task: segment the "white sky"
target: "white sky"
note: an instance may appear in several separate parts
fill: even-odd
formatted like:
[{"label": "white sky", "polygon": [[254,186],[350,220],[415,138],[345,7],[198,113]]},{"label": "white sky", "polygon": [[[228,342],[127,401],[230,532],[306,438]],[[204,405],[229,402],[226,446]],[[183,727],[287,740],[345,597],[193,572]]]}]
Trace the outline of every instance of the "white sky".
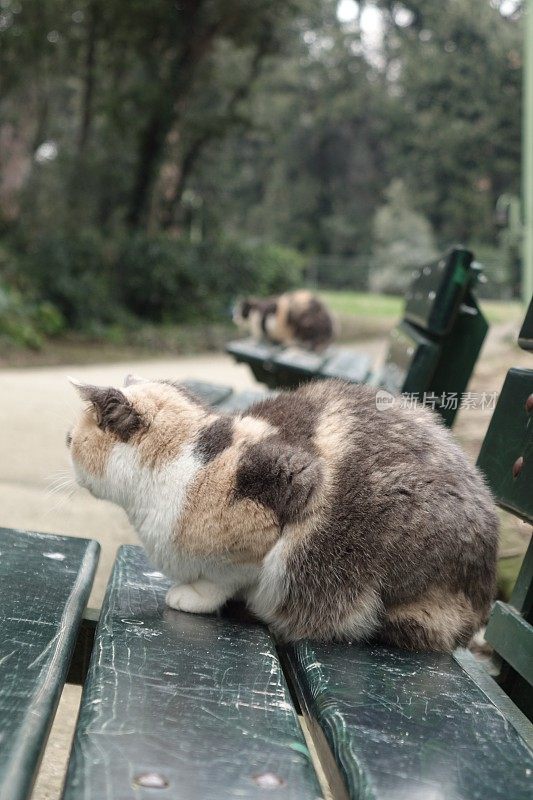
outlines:
[{"label": "white sky", "polygon": [[[373,5],[367,3],[362,13],[361,22],[363,35],[370,47],[380,46],[382,29],[381,20],[381,15],[378,9]],[[356,19],[358,12],[358,3],[354,0],[339,0],[337,8],[337,15],[339,20],[344,23],[348,24],[352,22]],[[513,14],[519,5],[519,0],[500,0],[499,4],[502,15],[507,16]],[[491,0],[496,6],[497,4],[495,0]]]},{"label": "white sky", "polygon": [[[361,18],[361,24],[363,43],[369,51],[374,51],[378,49],[382,41],[382,29],[381,12],[373,5],[368,3],[364,6]],[[339,0],[337,8],[337,14],[339,21],[348,25],[356,20],[358,12],[358,3],[354,0]]]}]

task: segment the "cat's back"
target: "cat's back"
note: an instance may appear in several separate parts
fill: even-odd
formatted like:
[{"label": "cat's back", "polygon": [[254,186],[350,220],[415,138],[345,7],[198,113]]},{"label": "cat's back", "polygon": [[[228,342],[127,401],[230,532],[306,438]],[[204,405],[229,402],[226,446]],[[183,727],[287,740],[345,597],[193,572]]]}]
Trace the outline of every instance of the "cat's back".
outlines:
[{"label": "cat's back", "polygon": [[377,390],[370,386],[353,384],[338,380],[309,382],[293,392],[285,392],[256,404],[248,413],[268,422],[282,439],[319,457],[341,478],[344,490],[351,484],[366,485],[372,496],[381,495],[400,484],[407,489],[436,496],[450,489],[463,499],[468,495],[476,494],[478,503],[489,505],[491,500],[482,478],[435,412],[421,406],[403,407],[398,398],[383,410],[377,399]]},{"label": "cat's back", "polygon": [[293,391],[284,392],[255,404],[247,413],[252,416],[264,419],[283,437],[292,443],[315,452],[327,444],[342,441],[342,451],[349,449],[360,449],[386,456],[386,452],[401,449],[421,457],[428,447],[437,443],[453,445],[451,437],[441,424],[435,420],[435,414],[422,407],[407,409],[401,407],[398,397],[392,405],[383,410],[378,402],[376,389],[362,384],[353,384],[340,380],[327,380],[308,383]]}]

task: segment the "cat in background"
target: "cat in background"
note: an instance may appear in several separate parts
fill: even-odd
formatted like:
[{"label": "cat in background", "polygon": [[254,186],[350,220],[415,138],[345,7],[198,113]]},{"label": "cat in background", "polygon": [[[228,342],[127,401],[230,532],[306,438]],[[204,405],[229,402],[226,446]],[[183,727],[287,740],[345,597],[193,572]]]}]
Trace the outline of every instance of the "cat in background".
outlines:
[{"label": "cat in background", "polygon": [[299,290],[268,298],[247,298],[238,303],[234,311],[233,320],[240,327],[247,330],[256,340],[265,339],[273,343],[288,346],[294,345],[314,351],[320,351],[326,348],[333,340],[335,333],[335,323],[330,313],[322,301],[307,290]]},{"label": "cat in background", "polygon": [[243,413],[229,414],[210,408],[178,383],[154,381],[127,383],[124,389],[77,384],[86,406],[67,438],[77,482],[95,496],[122,505],[154,565],[174,581],[165,598],[170,607],[192,613],[215,613],[229,598],[240,598],[286,642],[306,637],[322,640],[375,640],[408,649],[449,651],[466,644],[486,621],[494,594],[498,523],[495,506],[480,474],[432,412],[424,408],[404,409],[397,404],[380,412],[373,388],[336,381],[314,382],[256,403]]}]

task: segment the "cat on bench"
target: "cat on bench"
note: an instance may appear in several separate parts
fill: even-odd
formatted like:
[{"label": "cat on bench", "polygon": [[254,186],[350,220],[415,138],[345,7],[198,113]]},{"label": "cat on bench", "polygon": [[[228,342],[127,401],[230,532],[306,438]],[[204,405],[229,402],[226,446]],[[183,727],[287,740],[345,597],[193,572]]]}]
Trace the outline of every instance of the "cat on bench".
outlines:
[{"label": "cat on bench", "polygon": [[426,408],[377,407],[375,389],[334,380],[318,382],[259,401],[243,413],[229,414],[215,410],[173,381],[139,381],[130,379],[122,389],[76,384],[86,406],[67,438],[76,479],[95,496],[122,505],[154,564],[175,582],[166,595],[169,607],[192,613],[215,613],[228,599],[238,597],[283,640],[313,639],[376,640],[408,649],[449,651],[467,644],[486,621],[494,595],[498,521],[494,503],[480,473],[468,460],[447,429]]}]

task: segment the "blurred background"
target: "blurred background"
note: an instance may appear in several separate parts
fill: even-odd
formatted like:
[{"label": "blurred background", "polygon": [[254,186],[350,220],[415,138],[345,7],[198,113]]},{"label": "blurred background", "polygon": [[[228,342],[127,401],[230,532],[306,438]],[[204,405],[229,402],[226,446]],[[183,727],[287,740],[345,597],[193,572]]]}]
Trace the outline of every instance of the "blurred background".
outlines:
[{"label": "blurred background", "polygon": [[134,352],[192,352],[219,347],[231,334],[229,311],[236,294],[268,294],[304,284],[323,290],[334,311],[346,316],[345,339],[378,332],[398,315],[412,268],[457,241],[469,246],[484,265],[488,281],[481,291],[487,298],[510,301],[520,293],[520,148],[524,9],[520,0],[178,0],[0,0],[0,364],[60,363],[112,358]]}]

